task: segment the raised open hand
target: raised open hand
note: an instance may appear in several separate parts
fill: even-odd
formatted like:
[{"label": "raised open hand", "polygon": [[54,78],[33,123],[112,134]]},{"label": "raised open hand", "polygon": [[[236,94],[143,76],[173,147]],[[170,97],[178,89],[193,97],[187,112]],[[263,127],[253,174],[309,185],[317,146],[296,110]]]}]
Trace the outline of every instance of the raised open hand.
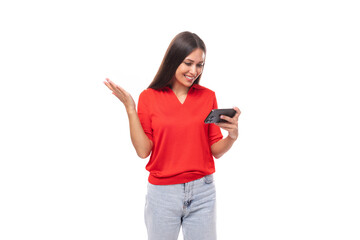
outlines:
[{"label": "raised open hand", "polygon": [[112,92],[124,105],[127,111],[127,112],[132,111],[136,111],[136,106],[134,101],[131,95],[122,88],[114,83],[110,79],[106,78],[106,82],[105,80],[104,83]]}]

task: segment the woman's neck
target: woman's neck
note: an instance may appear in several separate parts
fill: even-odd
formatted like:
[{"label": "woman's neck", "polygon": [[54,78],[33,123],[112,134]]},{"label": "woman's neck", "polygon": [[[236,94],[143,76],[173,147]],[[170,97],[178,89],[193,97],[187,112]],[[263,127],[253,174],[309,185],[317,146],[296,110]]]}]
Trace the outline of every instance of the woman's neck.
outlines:
[{"label": "woman's neck", "polygon": [[190,88],[178,83],[175,80],[174,82],[171,86],[172,91],[178,96],[187,95],[188,92]]}]

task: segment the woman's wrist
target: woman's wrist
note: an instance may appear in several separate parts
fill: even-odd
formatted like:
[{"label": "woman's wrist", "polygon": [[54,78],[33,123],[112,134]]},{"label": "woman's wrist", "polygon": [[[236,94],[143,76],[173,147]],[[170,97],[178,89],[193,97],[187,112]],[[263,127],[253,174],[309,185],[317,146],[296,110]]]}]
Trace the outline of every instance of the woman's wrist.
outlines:
[{"label": "woman's wrist", "polygon": [[228,139],[234,142],[237,140],[238,136],[239,135],[233,136],[230,134],[228,134],[227,138],[230,138]]},{"label": "woman's wrist", "polygon": [[136,113],[137,113],[136,109],[132,107],[128,108],[126,108],[126,111],[128,115],[130,115]]}]

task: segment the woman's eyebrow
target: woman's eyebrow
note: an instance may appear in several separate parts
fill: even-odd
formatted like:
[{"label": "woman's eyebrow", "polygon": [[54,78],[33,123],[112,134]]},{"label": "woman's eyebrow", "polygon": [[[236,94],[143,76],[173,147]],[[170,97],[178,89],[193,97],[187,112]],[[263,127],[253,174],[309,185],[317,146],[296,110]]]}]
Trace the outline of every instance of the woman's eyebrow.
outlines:
[{"label": "woman's eyebrow", "polygon": [[[194,62],[194,60],[190,59],[186,58],[188,59],[184,59],[191,62]],[[203,63],[205,61],[201,61],[198,63]]]}]

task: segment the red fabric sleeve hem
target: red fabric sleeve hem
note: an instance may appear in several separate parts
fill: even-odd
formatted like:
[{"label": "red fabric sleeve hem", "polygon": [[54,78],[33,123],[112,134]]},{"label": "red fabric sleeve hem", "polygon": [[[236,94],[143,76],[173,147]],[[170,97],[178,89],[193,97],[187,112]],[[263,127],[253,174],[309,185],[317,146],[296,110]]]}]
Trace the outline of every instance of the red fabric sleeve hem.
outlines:
[{"label": "red fabric sleeve hem", "polygon": [[210,142],[210,146],[211,146],[215,143],[223,139],[223,136],[220,136],[214,139]]}]

